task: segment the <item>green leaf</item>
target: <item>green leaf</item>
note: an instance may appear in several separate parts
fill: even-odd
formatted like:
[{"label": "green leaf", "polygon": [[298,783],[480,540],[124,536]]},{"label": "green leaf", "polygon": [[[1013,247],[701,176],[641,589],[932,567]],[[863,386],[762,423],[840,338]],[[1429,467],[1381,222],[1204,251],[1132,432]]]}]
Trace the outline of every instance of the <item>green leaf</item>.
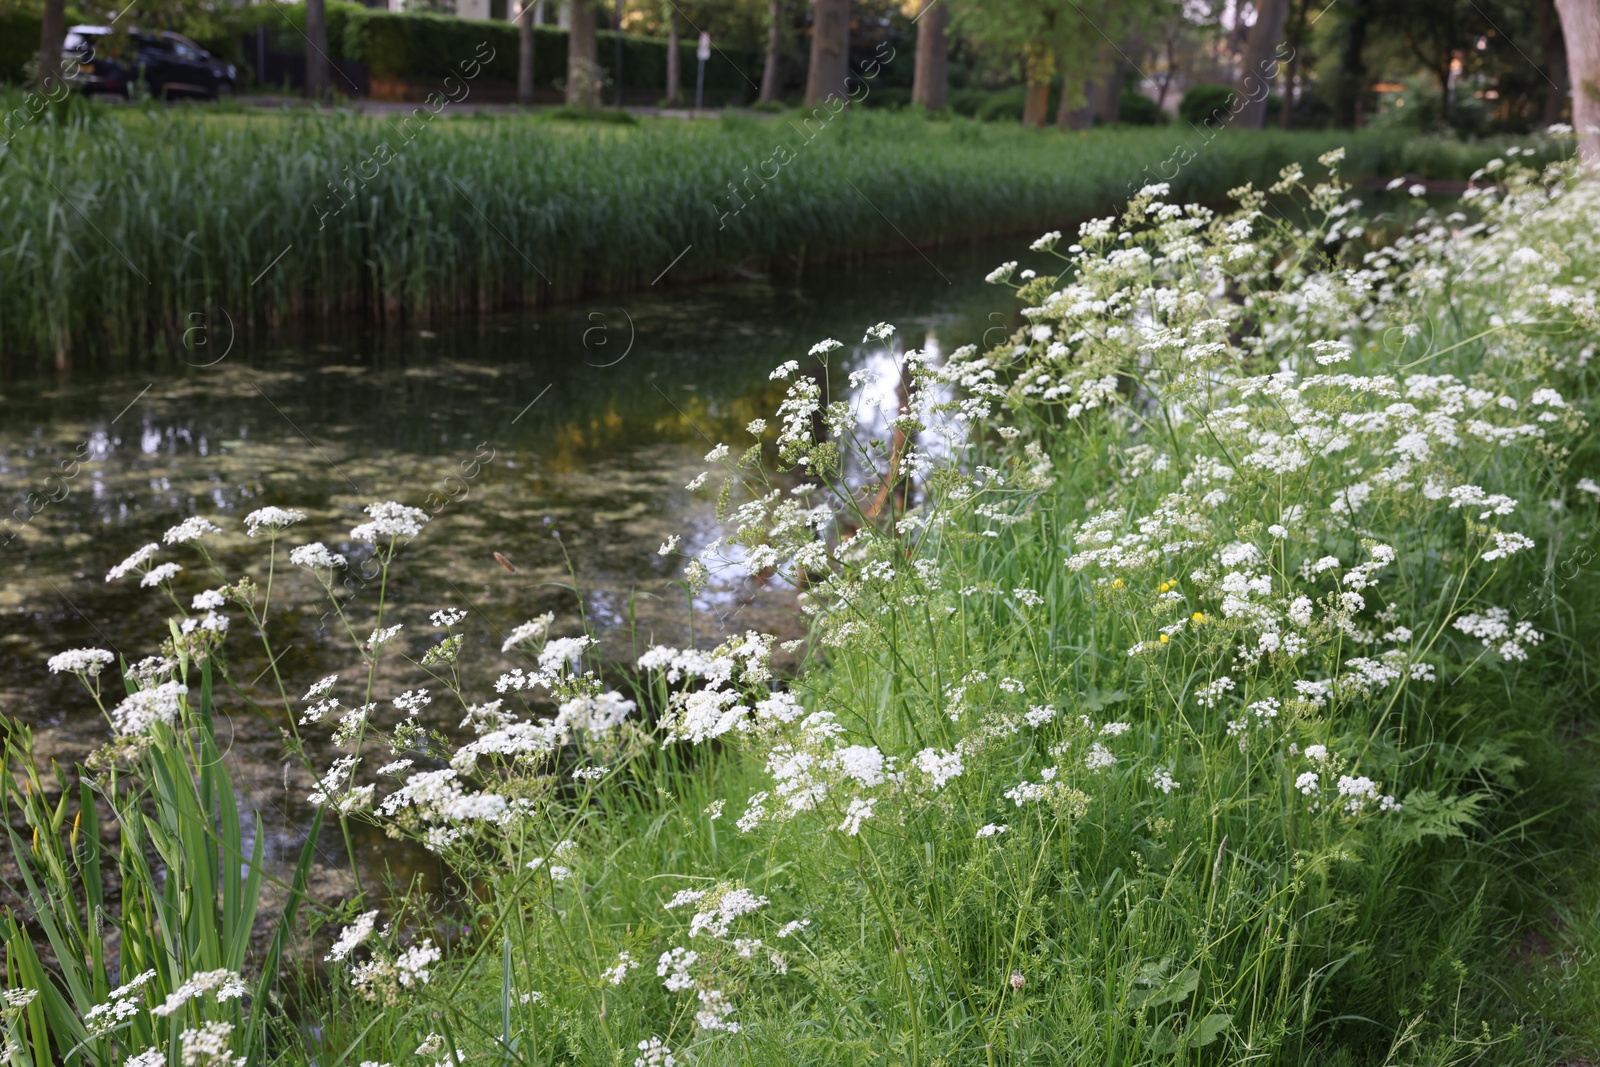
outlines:
[{"label": "green leaf", "polygon": [[1224,1013],[1211,1013],[1200,1020],[1185,1034],[1184,1043],[1191,1048],[1200,1048],[1209,1045],[1231,1028],[1231,1015]]},{"label": "green leaf", "polygon": [[1401,844],[1413,844],[1430,837],[1445,838],[1460,838],[1465,836],[1465,828],[1478,828],[1476,816],[1480,807],[1490,797],[1487,792],[1441,797],[1434,790],[1418,790],[1409,794],[1402,804],[1399,827],[1392,831],[1393,838]]}]

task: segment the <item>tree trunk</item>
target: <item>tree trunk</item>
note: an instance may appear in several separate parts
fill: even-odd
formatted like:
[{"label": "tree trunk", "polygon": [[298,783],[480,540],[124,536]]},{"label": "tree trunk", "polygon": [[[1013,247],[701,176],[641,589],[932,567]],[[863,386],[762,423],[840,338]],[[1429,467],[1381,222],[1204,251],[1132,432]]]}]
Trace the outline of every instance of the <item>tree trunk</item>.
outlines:
[{"label": "tree trunk", "polygon": [[1367,90],[1364,50],[1366,36],[1372,13],[1371,0],[1359,0],[1353,6],[1344,31],[1344,39],[1341,49],[1335,95],[1334,117],[1337,125],[1347,128],[1356,128],[1360,123],[1362,104]]},{"label": "tree trunk", "polygon": [[1025,128],[1041,128],[1045,126],[1050,88],[1050,81],[1030,81],[1026,85],[1022,123]]},{"label": "tree trunk", "polygon": [[1287,0],[1261,0],[1257,7],[1256,21],[1250,30],[1246,48],[1244,69],[1241,77],[1240,91],[1245,103],[1234,120],[1237,128],[1260,129],[1264,126],[1268,97],[1279,65],[1275,54],[1283,40],[1283,31],[1287,10]]},{"label": "tree trunk", "polygon": [[565,99],[566,106],[583,109],[597,109],[600,103],[601,73],[597,56],[597,37],[596,14],[589,0],[571,0],[569,7],[568,59],[566,76]]},{"label": "tree trunk", "polygon": [[1292,115],[1295,98],[1295,82],[1300,68],[1299,51],[1304,40],[1308,5],[1307,0],[1301,0],[1295,7],[1295,16],[1291,23],[1292,27],[1288,35],[1290,54],[1284,74],[1284,88],[1281,102],[1280,117],[1280,124],[1283,130],[1292,129]]},{"label": "tree trunk", "polygon": [[1058,105],[1055,123],[1058,128],[1066,130],[1086,130],[1092,128],[1095,111],[1095,99],[1098,88],[1092,79],[1086,79],[1083,84],[1082,98],[1074,98],[1069,89],[1073,79],[1070,74],[1063,78],[1062,93]]},{"label": "tree trunk", "polygon": [[948,48],[947,29],[949,18],[948,0],[929,0],[917,21],[918,29],[912,102],[927,111],[943,110],[947,103],[948,71]]},{"label": "tree trunk", "polygon": [[780,58],[783,41],[783,29],[784,7],[783,0],[771,0],[769,8],[769,21],[766,52],[759,97],[760,102],[766,103],[777,101],[779,89]]},{"label": "tree trunk", "polygon": [[1555,0],[1565,42],[1567,66],[1572,92],[1572,124],[1577,135],[1580,157],[1592,168],[1600,168],[1600,0]]},{"label": "tree trunk", "polygon": [[519,57],[517,95],[518,104],[531,105],[533,101],[535,74],[534,20],[535,14],[532,0],[522,0],[522,5],[518,16],[519,30]]},{"label": "tree trunk", "polygon": [[846,93],[845,81],[849,73],[848,49],[850,16],[850,0],[813,0],[814,14],[811,50],[805,101],[805,107],[813,108],[833,93],[843,98]]},{"label": "tree trunk", "polygon": [[1160,81],[1158,96],[1156,101],[1159,108],[1165,110],[1166,99],[1176,72],[1177,58],[1177,40],[1175,34],[1166,38],[1167,56],[1168,56],[1166,69]]},{"label": "tree trunk", "polygon": [[48,93],[53,87],[52,82],[60,78],[65,34],[65,0],[45,0],[42,14],[38,61],[38,82],[40,90]]},{"label": "tree trunk", "polygon": [[1098,67],[1108,72],[1096,95],[1094,103],[1094,115],[1104,125],[1115,125],[1119,119],[1122,88],[1126,69],[1125,62],[1119,52],[1108,42],[1101,46]]},{"label": "tree trunk", "polygon": [[1544,68],[1552,84],[1545,94],[1542,111],[1542,122],[1546,126],[1562,121],[1568,88],[1570,84],[1560,22],[1556,15],[1553,2],[1546,0],[1540,14]]},{"label": "tree trunk", "polygon": [[669,5],[666,14],[668,37],[666,100],[667,106],[677,106],[681,101],[681,41],[678,28],[676,5]]},{"label": "tree trunk", "polygon": [[326,98],[329,94],[330,80],[327,51],[326,11],[325,0],[306,0],[305,7],[306,62],[305,91],[309,98],[318,100]]}]

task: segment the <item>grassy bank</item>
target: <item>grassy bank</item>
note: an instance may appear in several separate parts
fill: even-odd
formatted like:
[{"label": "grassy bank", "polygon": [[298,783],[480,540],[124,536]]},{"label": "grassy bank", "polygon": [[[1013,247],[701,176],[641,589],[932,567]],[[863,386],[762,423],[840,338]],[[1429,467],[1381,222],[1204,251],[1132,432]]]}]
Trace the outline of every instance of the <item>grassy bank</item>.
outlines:
[{"label": "grassy bank", "polygon": [[1169,172],[1178,195],[1212,201],[1243,180],[1269,181],[1284,162],[1348,143],[1353,173],[1463,177],[1500,148],[1339,133],[1221,135],[1210,141],[1169,131],[1031,132],[964,121],[928,123],[912,116],[847,113],[828,122],[734,117],[717,123],[658,121],[623,127],[520,118],[455,119],[446,106],[438,118],[388,122],[345,115],[199,113],[183,109],[97,109],[25,124],[0,151],[6,194],[0,201],[0,349],[9,363],[54,357],[86,344],[133,347],[160,333],[176,344],[194,321],[229,318],[243,328],[297,316],[345,313],[422,319],[456,310],[556,300],[588,292],[670,283],[744,267],[793,269],[805,262],[1040,228],[1107,211],[1145,181]]},{"label": "grassy bank", "polygon": [[[1306,202],[1308,224],[1288,223],[1252,191],[1231,216],[1145,197],[995,273],[1016,287],[1031,324],[994,348],[931,359],[880,323],[849,347],[826,340],[775,369],[786,398],[735,447],[715,446],[694,488],[721,493],[727,528],[671,540],[691,593],[721,568],[799,585],[810,626],[798,675],[775,677],[775,638],[752,633],[713,649],[597,649],[581,613],[489,634],[469,611],[397,601],[426,513],[377,503],[346,533],[272,507],[246,518],[262,559],[248,577],[219,571],[204,546],[219,533],[196,516],[107,575],[170,597],[175,619],[161,652],[115,685],[112,653],[78,649],[51,666],[79,674],[117,732],[93,779],[45,781],[16,730],[7,751],[14,859],[34,880],[10,940],[6,1023],[22,1064],[77,1045],[101,1065],[203,1062],[208,1048],[262,1063],[775,1064],[1526,1064],[1582,1054],[1588,992],[1533,982],[1523,999],[1548,1013],[1531,1021],[1483,975],[1502,971],[1507,940],[1543,911],[1570,849],[1591,842],[1593,775],[1573,762],[1573,738],[1591,727],[1599,520],[1593,355],[1600,185],[1515,171],[1504,194],[1473,195],[1485,226],[1434,215],[1393,244],[1361,229],[1335,185],[1288,175],[1278,193]],[[247,706],[284,719],[289,762],[305,762],[296,735],[332,733],[347,755],[295,771],[329,828],[365,821],[433,850],[450,877],[436,896],[414,885],[305,904],[249,953],[236,915],[255,904],[254,858],[211,738],[215,715]],[[327,588],[349,668],[317,681],[274,645],[273,582]],[[120,972],[78,901],[114,847],[121,850]],[[228,648],[263,643],[273,677],[232,678]],[[310,846],[276,900],[302,898]],[[122,831],[97,837],[95,791]],[[32,951],[47,930],[59,978]]]}]

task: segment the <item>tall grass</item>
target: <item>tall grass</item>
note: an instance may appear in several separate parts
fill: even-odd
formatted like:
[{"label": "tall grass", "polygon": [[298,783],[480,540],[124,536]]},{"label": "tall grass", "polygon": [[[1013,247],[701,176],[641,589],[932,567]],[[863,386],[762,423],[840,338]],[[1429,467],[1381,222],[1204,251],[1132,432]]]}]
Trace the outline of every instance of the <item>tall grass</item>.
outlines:
[{"label": "tall grass", "polygon": [[[1482,227],[1432,213],[1400,241],[1366,230],[1336,177],[1310,183],[1295,166],[1274,187],[1306,208],[1302,223],[1248,189],[1230,215],[1143,192],[1121,213],[1036,241],[1034,267],[1003,266],[1030,324],[986,351],[909,352],[886,323],[848,347],[827,339],[773,371],[788,390],[778,410],[705,458],[723,477],[724,538],[681,548],[691,597],[721,568],[798,585],[810,625],[798,674],[775,676],[776,636],[748,632],[713,649],[650,648],[619,676],[576,620],[540,617],[482,647],[467,609],[390,604],[425,512],[376,502],[356,528],[311,543],[304,513],[263,507],[244,522],[272,542],[254,575],[223,574],[203,546],[217,528],[193,517],[164,538],[195,570],[181,573],[151,544],[110,572],[169,595],[176,610],[166,657],[132,675],[139,690],[109,713],[127,746],[193,734],[184,704],[148,721],[133,716],[201,656],[226,677],[225,611],[242,612],[267,650],[290,730],[327,732],[346,754],[320,774],[310,800],[343,824],[364,820],[433,851],[452,876],[438,896],[410,886],[356,893],[337,941],[315,933],[299,950],[328,964],[320,980],[257,993],[242,1018],[198,1000],[196,1022],[232,1024],[230,1052],[252,1063],[785,1064],[1515,1064],[1553,1060],[1560,1035],[1496,1014],[1475,981],[1504,923],[1524,919],[1584,793],[1567,788],[1558,748],[1569,725],[1591,713],[1596,576],[1581,545],[1600,528],[1600,485],[1593,479],[1595,225],[1600,187],[1568,168],[1511,171],[1504,192],[1477,193]],[[272,588],[314,582],[334,600],[327,641],[348,649],[350,668],[314,682],[273,651]],[[35,1002],[69,979],[32,965],[10,973],[11,999]],[[354,566],[378,585],[375,597],[346,601],[339,579]],[[168,1062],[205,1061],[186,1032],[156,1051]],[[129,1016],[143,1020],[160,1000],[139,994]],[[238,1040],[261,1026],[271,1045]]]},{"label": "tall grass", "polygon": [[[657,121],[625,129],[514,118],[476,120],[382,121],[343,114],[203,115],[181,110],[110,110],[96,106],[26,125],[0,152],[6,190],[0,205],[0,349],[7,363],[64,356],[85,343],[130,349],[157,333],[178,345],[191,325],[230,318],[240,329],[293,317],[345,312],[414,317],[647,285],[665,273],[668,283],[745,266],[763,268],[1042,227],[1107,211],[1171,159],[1185,138],[1167,131],[1031,132],[964,121],[929,123],[913,117],[849,112],[826,123],[800,116],[704,123]],[[1179,195],[1210,201],[1244,180],[1268,181],[1285,162],[1347,143],[1355,173],[1442,172],[1460,178],[1495,152],[1495,146],[1448,147],[1368,133],[1188,135],[1195,152],[1172,180]]]}]

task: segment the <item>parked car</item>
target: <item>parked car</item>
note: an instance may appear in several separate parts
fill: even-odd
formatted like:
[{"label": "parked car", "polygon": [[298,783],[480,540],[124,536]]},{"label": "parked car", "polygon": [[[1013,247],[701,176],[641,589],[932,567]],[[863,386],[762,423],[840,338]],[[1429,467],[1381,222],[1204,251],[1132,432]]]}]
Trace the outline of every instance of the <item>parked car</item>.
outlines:
[{"label": "parked car", "polygon": [[73,26],[65,38],[63,54],[69,73],[76,67],[76,82],[85,94],[112,94],[127,97],[141,80],[155,98],[194,97],[213,99],[234,94],[238,75],[234,65],[222,61],[192,41],[176,33],[133,31],[117,36],[109,27]]}]

